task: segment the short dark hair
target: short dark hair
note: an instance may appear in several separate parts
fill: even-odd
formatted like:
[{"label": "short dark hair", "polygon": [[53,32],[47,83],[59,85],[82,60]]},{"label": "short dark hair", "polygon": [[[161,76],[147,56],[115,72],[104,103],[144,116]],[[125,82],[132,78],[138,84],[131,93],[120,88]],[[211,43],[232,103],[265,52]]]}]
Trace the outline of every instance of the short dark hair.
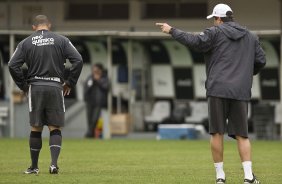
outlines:
[{"label": "short dark hair", "polygon": [[221,17],[222,22],[233,22],[234,20],[233,14],[232,11],[227,11],[226,13],[226,17]]},{"label": "short dark hair", "polygon": [[103,72],[104,70],[104,68],[102,64],[101,63],[97,63],[93,65],[93,68],[96,67]]},{"label": "short dark hair", "polygon": [[50,22],[47,16],[45,15],[38,15],[34,18],[33,23],[34,26],[42,25],[46,25],[50,24]]}]

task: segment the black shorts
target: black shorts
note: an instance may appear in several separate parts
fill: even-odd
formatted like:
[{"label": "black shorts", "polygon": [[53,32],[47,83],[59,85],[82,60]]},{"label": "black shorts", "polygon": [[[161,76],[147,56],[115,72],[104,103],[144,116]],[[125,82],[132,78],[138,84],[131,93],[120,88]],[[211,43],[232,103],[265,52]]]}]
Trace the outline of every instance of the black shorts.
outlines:
[{"label": "black shorts", "polygon": [[222,98],[214,97],[208,97],[209,119],[209,133],[212,134],[218,133],[223,134],[227,131],[228,135],[233,138],[235,138],[235,136],[248,137],[248,103],[247,101],[243,101],[231,99]]},{"label": "black shorts", "polygon": [[31,85],[29,88],[29,92],[28,96],[29,104],[30,126],[39,126],[50,125],[60,127],[64,126],[64,117],[65,109],[63,93],[62,89],[61,89],[57,87],[50,86],[36,85]]}]

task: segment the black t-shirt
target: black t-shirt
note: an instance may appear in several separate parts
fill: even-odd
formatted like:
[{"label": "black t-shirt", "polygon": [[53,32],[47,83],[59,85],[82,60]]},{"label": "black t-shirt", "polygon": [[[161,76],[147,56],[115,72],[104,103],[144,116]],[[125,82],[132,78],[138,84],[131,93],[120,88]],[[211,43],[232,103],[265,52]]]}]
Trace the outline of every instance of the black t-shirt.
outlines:
[{"label": "black t-shirt", "polygon": [[[61,87],[64,82],[71,87],[75,85],[81,72],[82,66],[83,65],[81,56],[74,46],[72,44],[69,39],[65,37],[47,30],[40,30],[35,32],[31,35],[19,43],[9,63],[9,69],[12,76],[14,80],[20,89],[26,91],[29,84],[42,85],[48,85]],[[66,59],[68,59],[72,65],[68,79],[64,81],[64,72]],[[23,73],[21,67],[25,62],[28,68],[26,76]]]}]

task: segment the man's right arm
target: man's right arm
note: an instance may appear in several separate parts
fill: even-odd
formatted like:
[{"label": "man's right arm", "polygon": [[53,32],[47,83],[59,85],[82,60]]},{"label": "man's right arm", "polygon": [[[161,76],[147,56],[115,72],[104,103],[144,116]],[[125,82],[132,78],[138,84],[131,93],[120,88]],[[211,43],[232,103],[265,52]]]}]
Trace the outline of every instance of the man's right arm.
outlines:
[{"label": "man's right arm", "polygon": [[22,44],[20,43],[17,47],[12,56],[8,64],[9,70],[12,77],[18,87],[25,92],[28,91],[28,85],[23,73],[22,69],[21,68],[24,63],[24,54],[22,50]]},{"label": "man's right arm", "polygon": [[213,41],[216,34],[215,26],[209,29],[207,29],[203,32],[199,34],[194,34],[182,31],[178,29],[171,27],[169,24],[165,23],[156,23],[156,26],[159,26],[162,31],[163,32],[167,34],[171,34],[172,38],[184,45],[188,46],[190,48],[195,50],[199,52],[207,52],[214,46]]},{"label": "man's right arm", "polygon": [[175,28],[171,28],[170,32],[169,32],[174,39],[179,42],[186,46],[199,52],[208,52],[213,46],[213,32],[211,29],[207,29],[203,32],[199,34],[194,34],[186,32],[180,30]]}]

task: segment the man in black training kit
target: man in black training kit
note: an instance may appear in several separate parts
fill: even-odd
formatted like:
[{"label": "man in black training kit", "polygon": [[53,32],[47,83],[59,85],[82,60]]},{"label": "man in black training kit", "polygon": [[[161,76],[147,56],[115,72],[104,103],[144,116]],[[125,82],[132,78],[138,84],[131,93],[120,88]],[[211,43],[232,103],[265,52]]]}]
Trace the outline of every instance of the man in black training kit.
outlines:
[{"label": "man in black training kit", "polygon": [[106,73],[102,64],[98,63],[92,66],[92,71],[91,75],[87,78],[85,83],[84,86],[84,100],[86,104],[87,114],[88,125],[88,129],[85,136],[88,138],[98,138],[98,136],[95,131],[97,124],[101,114],[102,108],[106,108],[107,106],[107,98],[109,87],[109,81],[107,77]]},{"label": "man in black training kit", "polygon": [[[38,159],[42,144],[42,138],[41,136],[44,124],[48,126],[50,133],[49,143],[51,155],[51,164],[49,170],[50,174],[58,174],[58,168],[57,162],[60,152],[62,142],[61,129],[64,125],[64,114],[65,110],[64,101],[64,96],[69,94],[72,88],[75,86],[81,72],[82,66],[83,66],[82,57],[69,40],[68,38],[54,33],[50,31],[51,24],[45,15],[39,15],[35,17],[32,27],[35,32],[31,35],[19,43],[8,65],[12,77],[19,88],[28,94],[30,120],[31,130],[29,142],[30,148],[30,152],[32,164],[24,173],[29,174],[39,174],[38,163]],[[64,72],[66,59],[68,59],[72,65],[68,79],[64,81]],[[28,68],[27,76],[25,77],[21,68],[25,62]]]},{"label": "man in black training kit", "polygon": [[216,183],[219,184],[225,183],[226,178],[223,168],[223,139],[226,128],[229,136],[237,140],[239,154],[242,162],[244,173],[244,184],[255,183],[260,183],[256,178],[252,171],[251,152],[251,145],[248,136],[248,123],[247,119],[248,109],[248,102],[251,98],[251,91],[253,75],[257,74],[264,66],[266,62],[264,52],[261,47],[258,38],[233,20],[233,13],[230,7],[224,4],[219,4],[214,7],[213,12],[207,19],[214,18],[214,26],[205,30],[200,34],[195,34],[187,33],[172,27],[165,23],[157,23],[156,25],[160,27],[163,32],[171,35],[176,40],[194,50],[204,53],[205,57],[207,79],[205,85],[207,93],[209,112],[209,132],[211,135],[211,150],[216,172]]}]

